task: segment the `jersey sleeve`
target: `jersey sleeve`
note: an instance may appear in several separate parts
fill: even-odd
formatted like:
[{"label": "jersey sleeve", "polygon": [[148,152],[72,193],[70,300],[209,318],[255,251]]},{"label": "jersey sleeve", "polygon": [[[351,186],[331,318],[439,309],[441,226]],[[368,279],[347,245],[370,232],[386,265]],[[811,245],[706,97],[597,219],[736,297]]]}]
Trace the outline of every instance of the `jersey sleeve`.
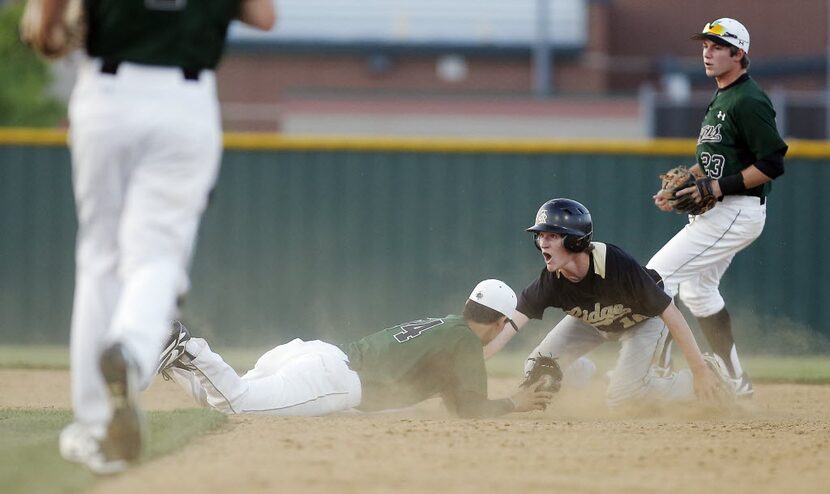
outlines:
[{"label": "jersey sleeve", "polygon": [[489,400],[487,396],[487,377],[481,342],[473,333],[469,338],[462,339],[456,347],[452,370],[453,378],[447,388],[442,394],[444,402],[450,411],[463,418],[483,418],[499,416],[513,411],[513,403],[509,399],[495,400]]},{"label": "jersey sleeve", "polygon": [[788,147],[779,134],[775,120],[775,112],[770,101],[766,98],[757,97],[743,99],[736,109],[740,122],[738,126],[743,139],[756,160],[763,158],[771,154],[783,150],[785,154]]},{"label": "jersey sleeve", "polygon": [[632,284],[635,288],[633,293],[639,294],[638,299],[643,315],[653,317],[661,315],[669,305],[672,299],[661,287],[656,284],[643,267],[638,265],[638,269],[636,275],[632,276]]},{"label": "jersey sleeve", "polygon": [[544,278],[545,274],[544,271],[540,277],[535,280],[522,291],[518,299],[516,310],[531,319],[542,320],[545,309],[550,306],[550,288],[545,285]]},{"label": "jersey sleeve", "polygon": [[[663,287],[657,284],[651,274],[633,258],[627,255],[615,256],[618,269],[634,300],[637,311],[645,316],[652,317],[661,315],[671,302],[671,297],[664,291]],[[655,271],[651,271],[657,276]]]}]

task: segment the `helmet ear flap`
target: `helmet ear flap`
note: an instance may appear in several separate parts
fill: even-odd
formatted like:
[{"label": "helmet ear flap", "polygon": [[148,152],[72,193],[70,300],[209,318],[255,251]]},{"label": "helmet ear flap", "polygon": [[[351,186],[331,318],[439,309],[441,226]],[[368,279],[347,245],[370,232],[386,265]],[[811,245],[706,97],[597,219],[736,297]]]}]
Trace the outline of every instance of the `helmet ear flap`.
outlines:
[{"label": "helmet ear flap", "polygon": [[565,235],[563,239],[563,247],[570,252],[580,252],[579,245],[579,239],[571,235]]},{"label": "helmet ear flap", "polygon": [[591,239],[591,231],[589,233],[580,237],[577,237],[573,235],[566,235],[563,239],[563,245],[568,251],[576,253],[585,251],[589,244]]},{"label": "helmet ear flap", "polygon": [[[563,235],[563,245],[567,251],[576,253],[585,251],[585,250],[590,242],[591,237],[591,233],[578,237],[571,235]],[[542,250],[539,244],[539,233],[534,231],[533,240],[534,246],[540,251]]]}]

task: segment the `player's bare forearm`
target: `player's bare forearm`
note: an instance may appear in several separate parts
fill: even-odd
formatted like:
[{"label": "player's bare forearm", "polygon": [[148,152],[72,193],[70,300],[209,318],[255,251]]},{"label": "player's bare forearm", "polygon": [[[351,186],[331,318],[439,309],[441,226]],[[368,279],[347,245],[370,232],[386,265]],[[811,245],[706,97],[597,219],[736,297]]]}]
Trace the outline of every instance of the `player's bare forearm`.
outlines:
[{"label": "player's bare forearm", "polygon": [[671,303],[661,316],[683,354],[693,375],[693,385],[695,394],[698,399],[705,401],[719,401],[721,396],[720,384],[718,379],[709,369],[704,361],[703,356],[685,319],[675,305]]},{"label": "player's bare forearm", "polygon": [[673,338],[677,345],[681,350],[692,372],[697,375],[701,371],[706,369],[706,365],[704,361],[699,347],[693,335],[692,331],[679,309],[671,302],[661,315],[661,319],[665,322]]},{"label": "player's bare forearm", "polygon": [[240,6],[240,12],[238,18],[240,21],[252,27],[266,31],[271,29],[274,25],[276,21],[276,13],[273,0],[243,0]]},{"label": "player's bare forearm", "polygon": [[773,179],[765,174],[753,164],[744,169],[741,173],[743,178],[744,186],[748,189],[753,188],[773,180]]},{"label": "player's bare forearm", "polygon": [[703,357],[690,328],[682,314],[672,301],[664,311],[661,317],[668,327],[674,339],[684,356],[694,377],[693,382],[695,394],[699,399],[706,401],[717,400],[719,393],[718,381],[705,364]]},{"label": "player's bare forearm", "polygon": [[708,368],[691,330],[681,312],[672,302],[664,311],[661,317],[668,327],[676,343],[683,353],[693,375],[693,383],[695,394],[699,399],[706,401],[717,401],[720,394],[718,380]]},{"label": "player's bare forearm", "polygon": [[[484,347],[484,358],[488,359],[502,349],[517,333],[516,329],[511,325],[507,323],[500,333]],[[528,317],[521,313],[516,311],[513,315],[512,319],[518,329],[522,327],[528,322]]]}]

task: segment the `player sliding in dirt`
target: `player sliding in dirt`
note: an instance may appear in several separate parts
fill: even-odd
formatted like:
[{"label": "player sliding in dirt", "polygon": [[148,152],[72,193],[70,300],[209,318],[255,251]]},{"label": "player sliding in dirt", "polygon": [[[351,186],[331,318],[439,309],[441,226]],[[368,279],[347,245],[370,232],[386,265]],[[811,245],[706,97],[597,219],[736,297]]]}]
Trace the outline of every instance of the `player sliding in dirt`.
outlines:
[{"label": "player sliding in dirt", "polygon": [[[655,271],[645,268],[615,245],[591,241],[593,230],[591,215],[586,207],[574,200],[561,198],[548,201],[538,210],[534,225],[526,230],[533,233],[535,246],[541,252],[545,265],[539,277],[522,292],[516,309],[504,330],[484,350],[488,357],[502,348],[530,318],[541,319],[546,307],[562,308],[567,314],[549,333],[533,351],[526,362],[525,370],[530,372],[541,356],[552,356],[565,369],[578,358],[606,341],[615,340],[621,343],[619,358],[611,375],[606,397],[610,407],[632,402],[692,400],[696,397],[709,400],[735,394],[725,366],[719,358],[702,355],[690,329],[683,316],[663,289],[660,277]],[[665,376],[654,375],[652,367],[670,331],[691,368]]]},{"label": "player sliding in dirt", "polygon": [[346,345],[338,346],[320,341],[304,341],[297,339],[273,349],[261,356],[253,368],[241,377],[201,338],[192,337],[184,325],[175,320],[168,343],[160,359],[158,372],[171,377],[202,405],[230,414],[251,413],[291,416],[318,416],[354,408],[363,412],[406,407],[440,394],[449,411],[462,417],[493,417],[509,413],[543,409],[552,397],[552,392],[540,390],[542,383],[521,388],[510,398],[489,401],[487,393],[487,378],[482,346],[490,342],[508,322],[516,306],[516,295],[510,287],[498,280],[484,280],[475,287],[464,306],[463,315],[421,319],[388,328]]}]

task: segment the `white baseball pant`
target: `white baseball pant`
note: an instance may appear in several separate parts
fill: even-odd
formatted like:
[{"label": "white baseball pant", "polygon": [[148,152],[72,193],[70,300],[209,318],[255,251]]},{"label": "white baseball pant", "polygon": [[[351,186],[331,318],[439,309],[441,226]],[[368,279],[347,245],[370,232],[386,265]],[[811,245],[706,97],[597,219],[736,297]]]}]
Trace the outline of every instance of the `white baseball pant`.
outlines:
[{"label": "white baseball pant", "polygon": [[748,246],[762,233],[766,217],[766,205],[761,205],[758,197],[740,196],[727,196],[711,210],[701,215],[689,217],[689,223],[661,248],[648,263],[647,267],[656,270],[663,279],[665,291],[672,297],[678,295],[695,317],[706,317],[714,314],[726,307],[719,290],[720,280],[737,252]]},{"label": "white baseball pant", "polygon": [[221,129],[213,72],[202,71],[198,81],[185,80],[181,69],[141,66],[122,62],[115,75],[101,73],[99,60],[84,61],[70,101],[70,136],[74,190],[79,224],[76,242],[76,282],[71,337],[72,398],[76,421],[94,430],[101,430],[109,419],[110,409],[98,364],[101,349],[114,342],[122,342],[136,359],[144,385],[153,378],[161,345],[168,334],[170,320],[174,315],[176,298],[188,289],[187,268],[199,220],[218,172],[221,150]]},{"label": "white baseball pant", "polygon": [[606,342],[616,340],[622,344],[616,365],[611,374],[609,385],[606,392],[606,401],[609,407],[615,407],[635,401],[648,402],[690,401],[695,398],[692,373],[687,369],[676,372],[666,377],[660,377],[652,372],[652,367],[665,343],[668,329],[663,321],[658,317],[648,319],[621,333],[605,333],[573,316],[566,315],[546,336],[530,354],[525,364],[525,372],[533,365],[529,359],[539,354],[556,357],[567,378],[568,370],[580,357]]},{"label": "white baseball pant", "polygon": [[348,368],[348,357],[336,346],[316,340],[307,342],[297,339],[268,351],[256,362],[255,367],[241,377],[216,353],[212,351],[205,339],[193,338],[186,343],[186,352],[194,357],[188,366],[193,370],[185,370],[175,367],[169,369],[175,381],[200,404],[228,414],[251,413],[286,416],[319,416],[349,409],[358,406],[361,400],[361,384],[357,373]]}]

